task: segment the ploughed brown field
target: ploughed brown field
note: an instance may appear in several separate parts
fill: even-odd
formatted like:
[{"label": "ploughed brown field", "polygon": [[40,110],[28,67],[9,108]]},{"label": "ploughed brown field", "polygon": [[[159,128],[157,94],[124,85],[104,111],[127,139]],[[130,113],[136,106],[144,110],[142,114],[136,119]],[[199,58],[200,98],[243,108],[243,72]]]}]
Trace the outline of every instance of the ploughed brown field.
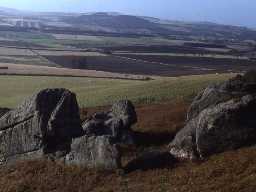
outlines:
[{"label": "ploughed brown field", "polygon": [[[12,166],[0,168],[0,191],[9,192],[17,191],[20,192],[32,192],[36,191],[44,192],[48,191],[61,192],[85,192],[89,191],[98,192],[170,192],[174,191],[213,192],[232,192],[236,191],[249,192],[255,192],[256,186],[256,147],[250,147],[215,155],[201,162],[189,162],[175,163],[171,162],[154,169],[135,170],[127,174],[122,174],[119,172],[104,172],[75,167],[69,167],[51,162],[41,161],[21,162]],[[174,103],[166,103],[150,105],[139,105],[135,107],[138,114],[138,122],[134,129],[136,132],[136,136],[139,141],[137,149],[124,149],[125,156],[123,164],[125,166],[128,161],[144,151],[148,151],[156,148],[164,150],[175,134],[183,125],[188,104],[181,101]],[[81,109],[82,119],[98,110],[106,109],[108,107],[97,107],[99,108]]]},{"label": "ploughed brown field", "polygon": [[[15,69],[10,70],[0,70],[0,74],[8,73],[21,74],[36,75],[40,74],[45,75],[54,75],[77,76],[127,78],[137,78],[136,75],[159,76],[172,76],[199,75],[204,74],[227,73],[233,72],[238,73],[246,71],[249,69],[256,69],[255,63],[255,59],[250,58],[250,54],[236,54],[230,51],[204,51],[185,46],[176,47],[171,49],[167,47],[140,47],[132,47],[125,52],[120,46],[120,49],[113,48],[113,50],[103,49],[90,50],[72,49],[32,48],[21,47],[15,46],[16,47],[0,45],[0,61],[5,65],[13,64],[11,68],[15,67]],[[30,67],[24,65],[36,66],[40,67],[38,69]],[[156,52],[149,51],[149,48],[151,48]],[[223,49],[218,47],[213,49]],[[51,67],[56,68],[47,68],[46,66]],[[19,68],[25,68],[23,71]],[[23,65],[20,67],[17,64]],[[40,66],[45,66],[43,69]],[[134,74],[132,75],[125,75],[127,74]]]},{"label": "ploughed brown field", "polygon": [[185,56],[183,55],[168,55],[162,53],[158,54],[142,53],[130,54],[126,53],[124,54],[120,54],[100,56],[84,56],[78,55],[74,56],[70,55],[45,55],[46,58],[57,65],[67,68],[93,70],[102,71],[106,71],[116,73],[161,76],[174,76],[197,75],[204,74],[227,73],[233,72],[238,73],[245,71],[249,69],[256,69],[255,61],[251,60],[247,58],[238,58],[234,56],[230,55],[206,55],[202,56],[190,54]]}]

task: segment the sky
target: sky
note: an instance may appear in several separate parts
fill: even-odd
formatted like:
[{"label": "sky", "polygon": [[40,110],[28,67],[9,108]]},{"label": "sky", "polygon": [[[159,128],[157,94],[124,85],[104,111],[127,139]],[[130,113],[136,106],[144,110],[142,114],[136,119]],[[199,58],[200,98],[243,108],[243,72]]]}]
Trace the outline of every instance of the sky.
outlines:
[{"label": "sky", "polygon": [[42,11],[80,12],[101,12],[105,11],[110,12],[118,12],[128,14],[148,16],[156,17],[164,19],[187,21],[205,21],[234,25],[251,27],[256,28],[256,0],[0,0],[0,6],[25,10]]}]

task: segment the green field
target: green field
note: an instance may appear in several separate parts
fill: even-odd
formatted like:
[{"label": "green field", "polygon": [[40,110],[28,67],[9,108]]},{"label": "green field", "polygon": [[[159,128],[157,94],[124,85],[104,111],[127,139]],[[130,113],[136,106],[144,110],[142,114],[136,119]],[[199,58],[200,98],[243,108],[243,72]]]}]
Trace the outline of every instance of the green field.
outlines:
[{"label": "green field", "polygon": [[225,74],[223,75],[211,75],[191,76],[172,78],[160,78],[155,80],[147,81],[122,80],[108,79],[86,78],[60,77],[40,77],[18,76],[0,76],[0,89],[2,90],[0,94],[0,107],[14,107],[21,102],[27,97],[40,90],[46,88],[55,88],[60,87],[67,88],[76,93],[79,103],[81,107],[88,107],[109,105],[118,100],[123,99],[129,99],[138,104],[157,103],[177,99],[190,99],[201,89],[210,83],[223,81],[231,76],[231,74]]},{"label": "green field", "polygon": [[77,35],[57,34],[52,34],[53,38],[54,37],[56,42],[63,45],[70,45],[68,44],[77,45],[82,45],[88,47],[102,47],[106,46],[110,47],[119,46],[125,46],[146,45],[183,45],[184,41],[180,40],[172,40],[167,38],[155,37],[114,37],[102,36],[82,35]]},{"label": "green field", "polygon": [[22,32],[4,31],[0,31],[0,37],[4,40],[15,40],[15,41],[31,43],[48,47],[58,48],[62,48],[69,47],[69,45],[82,45],[86,47],[93,47],[112,46],[110,47],[117,46],[124,46],[131,45],[129,46],[140,45],[181,45],[185,42],[181,40],[172,40],[167,38],[155,37],[113,37],[103,36],[81,35],[55,34],[51,34],[38,32]]}]

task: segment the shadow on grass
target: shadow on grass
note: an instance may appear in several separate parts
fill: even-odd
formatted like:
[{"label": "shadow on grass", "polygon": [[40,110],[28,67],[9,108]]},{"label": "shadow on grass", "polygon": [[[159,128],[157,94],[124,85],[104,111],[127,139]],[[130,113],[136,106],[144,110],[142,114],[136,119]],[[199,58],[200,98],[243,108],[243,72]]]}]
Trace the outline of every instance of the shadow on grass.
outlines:
[{"label": "shadow on grass", "polygon": [[140,147],[160,146],[162,146],[170,143],[174,138],[177,132],[172,132],[172,133],[165,131],[167,132],[152,133],[154,132],[139,132],[137,130],[134,134],[135,141],[137,146]]},{"label": "shadow on grass", "polygon": [[178,161],[168,152],[160,152],[156,151],[154,152],[147,152],[136,158],[128,163],[124,168],[124,173],[126,174],[130,173],[134,171],[141,170],[145,171],[146,170],[162,169],[166,168],[170,169],[173,168]]},{"label": "shadow on grass", "polygon": [[[143,171],[147,170],[162,169],[168,168],[167,169],[173,168],[176,164],[177,160],[162,146],[165,146],[171,142],[174,137],[176,133],[163,132],[161,133],[151,133],[139,132],[135,132],[134,135],[136,146],[135,153],[129,153],[130,159],[131,160],[127,161],[124,167],[124,172],[125,174],[133,172],[139,170],[143,170]],[[126,155],[128,154],[126,151]]]}]

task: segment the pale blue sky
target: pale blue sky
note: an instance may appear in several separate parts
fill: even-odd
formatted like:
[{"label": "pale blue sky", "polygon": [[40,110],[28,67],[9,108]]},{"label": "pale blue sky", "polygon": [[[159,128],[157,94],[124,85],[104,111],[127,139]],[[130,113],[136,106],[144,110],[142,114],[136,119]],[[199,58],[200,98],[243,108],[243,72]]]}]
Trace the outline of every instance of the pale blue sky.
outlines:
[{"label": "pale blue sky", "polygon": [[226,24],[248,26],[256,28],[256,0],[0,0],[0,6],[4,6],[14,8],[38,11],[54,11],[77,12],[106,11],[113,11],[130,14],[151,16],[175,20],[196,21],[209,21]]}]

